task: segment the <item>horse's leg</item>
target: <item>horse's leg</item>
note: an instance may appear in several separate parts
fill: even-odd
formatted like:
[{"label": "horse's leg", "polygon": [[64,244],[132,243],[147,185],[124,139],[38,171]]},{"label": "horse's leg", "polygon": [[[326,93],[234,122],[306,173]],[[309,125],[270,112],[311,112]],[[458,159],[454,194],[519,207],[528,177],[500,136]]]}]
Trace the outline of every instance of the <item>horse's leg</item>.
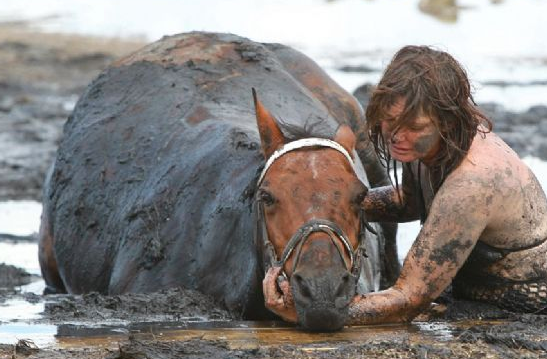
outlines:
[{"label": "horse's leg", "polygon": [[39,233],[39,261],[43,278],[45,279],[46,287],[44,290],[44,294],[66,293],[65,287],[59,273],[57,263],[54,252],[54,238],[51,232],[51,226],[46,206],[44,206],[41,219],[41,223]]}]

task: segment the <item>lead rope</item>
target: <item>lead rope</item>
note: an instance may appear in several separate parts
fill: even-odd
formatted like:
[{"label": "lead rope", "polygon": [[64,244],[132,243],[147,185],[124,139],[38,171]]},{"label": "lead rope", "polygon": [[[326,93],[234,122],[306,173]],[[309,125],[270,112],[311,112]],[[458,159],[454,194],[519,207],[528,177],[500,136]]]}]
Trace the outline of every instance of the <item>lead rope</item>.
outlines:
[{"label": "lead rope", "polygon": [[377,233],[370,225],[365,218],[365,209],[361,207],[359,216],[360,224],[360,229],[358,241],[358,246],[355,257],[356,262],[352,269],[352,274],[357,278],[359,278],[361,273],[360,273],[363,263],[363,258],[368,258],[368,255],[366,251],[366,230],[368,230],[373,234],[377,235]]}]

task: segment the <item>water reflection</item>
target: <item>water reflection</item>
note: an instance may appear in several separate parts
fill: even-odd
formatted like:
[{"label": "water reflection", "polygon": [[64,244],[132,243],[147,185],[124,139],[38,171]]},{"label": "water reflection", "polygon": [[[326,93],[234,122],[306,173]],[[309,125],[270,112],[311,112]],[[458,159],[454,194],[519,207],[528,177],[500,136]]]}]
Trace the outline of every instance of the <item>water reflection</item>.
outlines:
[{"label": "water reflection", "polygon": [[40,313],[42,313],[44,309],[44,302],[32,303],[28,302],[26,299],[16,298],[14,299],[10,299],[0,304],[0,323],[3,322],[24,321],[37,319],[41,318]]},{"label": "water reflection", "polygon": [[55,341],[54,335],[55,335],[57,328],[55,325],[34,324],[22,323],[19,322],[0,325],[0,344],[13,344],[17,342],[21,339],[31,339],[38,347],[48,347],[54,345]]},{"label": "water reflection", "polygon": [[[306,332],[280,321],[265,321],[261,322],[247,321],[224,322],[218,321],[182,321],[180,322],[133,323],[113,325],[107,324],[76,323],[57,325],[51,325],[12,323],[0,326],[0,343],[13,343],[22,338],[30,338],[40,347],[71,349],[84,348],[117,348],[118,343],[129,339],[171,341],[187,341],[195,339],[214,341],[226,341],[231,349],[247,349],[268,346],[273,347],[281,345],[308,345],[323,344],[323,349],[335,348],[346,343],[362,343],[374,341],[391,340],[398,337],[404,337],[411,342],[431,343],[450,340],[474,323],[470,322],[435,322],[394,325],[382,325],[347,327],[341,331],[333,333],[312,333]],[[493,322],[492,325],[500,325]]]}]

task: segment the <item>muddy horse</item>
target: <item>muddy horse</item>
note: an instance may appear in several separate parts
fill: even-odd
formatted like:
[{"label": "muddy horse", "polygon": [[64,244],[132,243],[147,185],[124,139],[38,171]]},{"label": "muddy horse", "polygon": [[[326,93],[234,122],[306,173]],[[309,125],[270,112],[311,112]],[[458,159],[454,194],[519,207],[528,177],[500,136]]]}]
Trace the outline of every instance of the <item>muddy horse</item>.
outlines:
[{"label": "muddy horse", "polygon": [[301,325],[308,329],[338,330],[346,321],[348,303],[356,291],[367,292],[389,284],[396,278],[398,267],[393,226],[367,223],[359,206],[368,186],[384,185],[389,182],[365,135],[363,112],[359,104],[310,59],[285,45],[257,43],[234,35],[195,32],[166,37],[114,63],[93,81],[76,105],[64,128],[64,135],[45,183],[39,257],[48,292],[84,293],[94,291],[103,293],[150,292],[171,287],[194,289],[213,296],[241,318],[257,319],[266,317],[261,283],[268,265],[282,265],[290,282]]}]

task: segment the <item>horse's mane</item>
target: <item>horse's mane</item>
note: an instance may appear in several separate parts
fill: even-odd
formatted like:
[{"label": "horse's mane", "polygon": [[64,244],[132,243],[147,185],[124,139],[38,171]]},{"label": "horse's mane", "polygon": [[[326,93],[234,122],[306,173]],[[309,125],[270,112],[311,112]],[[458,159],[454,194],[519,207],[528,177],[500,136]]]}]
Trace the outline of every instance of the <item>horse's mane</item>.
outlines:
[{"label": "horse's mane", "polygon": [[[277,119],[278,124],[288,142],[290,142],[305,138],[315,137],[331,139],[334,133],[330,127],[327,120],[312,122],[306,122],[304,126],[300,125],[292,124],[281,119]],[[325,131],[326,128],[330,130]],[[332,133],[325,133],[330,132]]]}]

